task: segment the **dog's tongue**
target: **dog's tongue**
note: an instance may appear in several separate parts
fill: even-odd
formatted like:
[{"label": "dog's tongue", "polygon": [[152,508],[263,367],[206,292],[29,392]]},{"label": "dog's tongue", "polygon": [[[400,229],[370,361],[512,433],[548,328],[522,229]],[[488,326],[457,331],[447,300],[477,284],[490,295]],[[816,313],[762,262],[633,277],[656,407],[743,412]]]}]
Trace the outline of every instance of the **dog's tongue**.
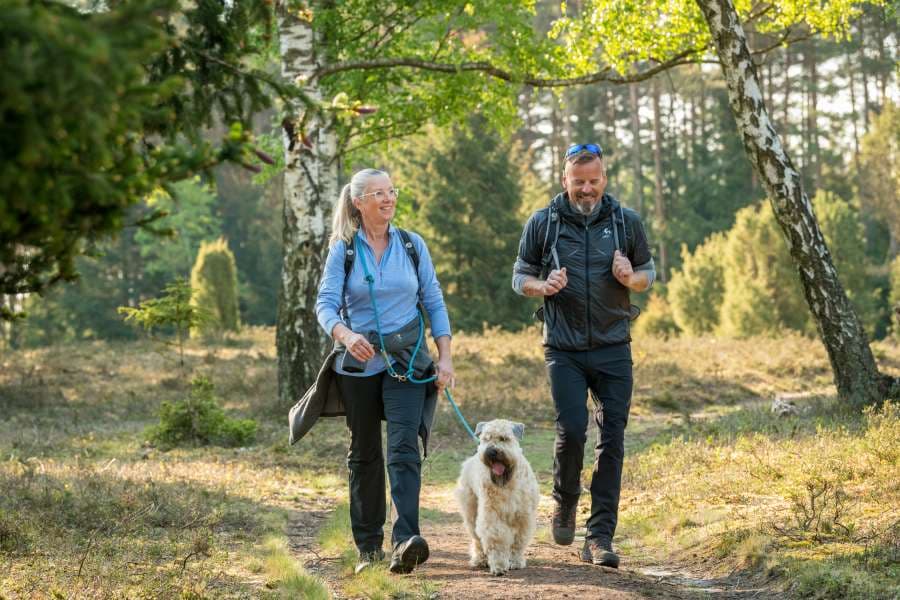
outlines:
[{"label": "dog's tongue", "polygon": [[504,464],[499,462],[494,462],[496,463],[492,463],[491,469],[494,474],[498,476],[502,476],[505,472],[506,468]]}]

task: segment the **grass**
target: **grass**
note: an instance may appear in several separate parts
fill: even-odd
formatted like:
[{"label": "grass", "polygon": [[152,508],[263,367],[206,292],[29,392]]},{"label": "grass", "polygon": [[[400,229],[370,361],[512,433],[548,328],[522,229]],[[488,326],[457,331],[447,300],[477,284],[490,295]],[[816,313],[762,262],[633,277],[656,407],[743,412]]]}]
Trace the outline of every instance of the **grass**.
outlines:
[{"label": "grass", "polygon": [[[251,329],[212,348],[190,342],[186,374],[149,343],[88,343],[3,354],[0,363],[0,598],[117,597],[250,598],[327,597],[327,590],[297,564],[283,540],[289,512],[299,506],[337,507],[320,533],[323,556],[340,557],[343,596],[428,598],[438,591],[433,583],[418,577],[394,578],[383,564],[359,576],[351,575],[355,560],[346,508],[346,429],[341,419],[325,419],[296,447],[286,445],[286,408],[278,405],[273,331]],[[783,590],[786,596],[828,598],[892,598],[900,594],[900,490],[900,417],[895,407],[863,415],[846,411],[834,399],[827,359],[820,343],[796,335],[777,340],[641,339],[633,344],[636,383],[629,429],[618,542],[632,564],[676,564],[707,575],[742,574]],[[501,415],[526,422],[524,447],[547,497],[552,479],[553,416],[537,331],[497,332],[454,338],[458,385],[454,396],[471,424]],[[185,398],[194,375],[209,376],[229,416],[257,420],[257,442],[245,448],[188,447],[163,451],[145,444],[144,430],[155,423],[160,403]],[[444,498],[473,446],[447,403],[440,403],[430,456],[422,463],[425,491]],[[767,408],[773,395],[800,392],[801,417],[776,418]],[[873,348],[883,369],[896,374],[900,368],[900,348],[883,342]],[[422,515],[433,520],[450,519],[455,507],[442,505]]]}]

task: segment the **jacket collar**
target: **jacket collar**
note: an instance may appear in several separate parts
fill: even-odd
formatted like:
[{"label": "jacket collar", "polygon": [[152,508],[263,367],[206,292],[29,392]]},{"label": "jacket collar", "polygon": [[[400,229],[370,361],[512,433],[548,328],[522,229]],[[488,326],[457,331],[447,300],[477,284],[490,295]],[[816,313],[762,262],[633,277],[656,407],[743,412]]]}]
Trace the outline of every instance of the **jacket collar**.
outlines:
[{"label": "jacket collar", "polygon": [[[610,214],[619,210],[619,203],[614,197],[607,193],[604,193],[600,201],[591,214],[587,218],[587,224],[592,225],[609,218]],[[585,216],[574,209],[570,203],[566,192],[562,191],[552,200],[563,219],[581,225],[585,225]]]}]

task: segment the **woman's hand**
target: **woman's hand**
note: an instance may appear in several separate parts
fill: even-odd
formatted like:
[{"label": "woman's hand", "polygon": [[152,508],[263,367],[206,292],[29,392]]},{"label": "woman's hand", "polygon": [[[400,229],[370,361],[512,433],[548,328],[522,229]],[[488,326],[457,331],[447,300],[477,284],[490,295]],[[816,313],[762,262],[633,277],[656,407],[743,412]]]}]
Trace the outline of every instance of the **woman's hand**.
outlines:
[{"label": "woman's hand", "polygon": [[374,348],[369,342],[366,337],[351,330],[343,324],[337,324],[333,331],[333,337],[346,347],[353,357],[362,362],[368,361],[375,356],[375,352]]},{"label": "woman's hand", "polygon": [[436,364],[437,374],[437,378],[435,383],[439,393],[449,386],[450,390],[455,387],[455,373],[453,367],[452,360],[448,357],[440,357]]}]

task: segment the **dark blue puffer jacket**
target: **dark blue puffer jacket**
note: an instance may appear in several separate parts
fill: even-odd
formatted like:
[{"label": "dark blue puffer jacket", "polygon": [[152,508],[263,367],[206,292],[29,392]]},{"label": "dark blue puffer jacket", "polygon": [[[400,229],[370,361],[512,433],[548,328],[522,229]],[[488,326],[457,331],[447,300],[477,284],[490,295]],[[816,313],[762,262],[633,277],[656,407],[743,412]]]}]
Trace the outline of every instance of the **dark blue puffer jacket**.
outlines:
[{"label": "dark blue puffer jacket", "polygon": [[556,224],[550,223],[553,206],[561,222],[556,247],[561,267],[567,268],[567,286],[555,295],[544,298],[544,344],[552,348],[568,351],[581,351],[631,341],[629,322],[631,307],[629,290],[613,277],[611,269],[617,237],[620,250],[624,249],[635,270],[650,270],[654,268],[649,246],[640,218],[635,211],[621,208],[617,200],[605,193],[601,202],[591,215],[583,215],[572,208],[564,192],[552,199],[551,205],[534,213],[526,223],[520,242],[513,277],[528,275],[544,278],[553,266],[548,263],[549,249],[555,236]]}]

